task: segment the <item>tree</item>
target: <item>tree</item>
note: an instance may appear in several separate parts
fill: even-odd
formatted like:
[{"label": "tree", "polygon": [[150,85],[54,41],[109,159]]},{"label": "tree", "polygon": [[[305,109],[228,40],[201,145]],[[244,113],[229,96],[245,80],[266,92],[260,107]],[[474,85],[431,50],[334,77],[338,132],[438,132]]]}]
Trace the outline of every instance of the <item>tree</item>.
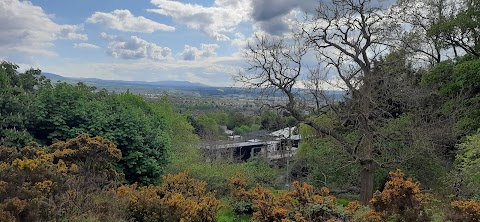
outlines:
[{"label": "tree", "polygon": [[396,2],[398,3],[391,8],[391,15],[396,17],[400,21],[408,28],[399,30],[399,32],[392,32],[392,37],[398,39],[402,47],[406,50],[411,53],[416,60],[423,61],[432,66],[441,62],[447,56],[449,56],[448,49],[453,49],[454,54],[458,54],[456,47],[443,41],[439,33],[432,33],[430,30],[443,20],[448,19],[452,17],[455,9],[455,0],[425,0],[419,1],[405,0],[401,0]]},{"label": "tree", "polygon": [[246,71],[251,74],[241,73],[234,77],[236,81],[242,83],[247,87],[253,89],[260,89],[262,94],[266,96],[272,96],[279,92],[287,96],[288,100],[285,105],[279,104],[275,104],[276,108],[280,108],[286,110],[297,119],[302,120],[304,119],[297,109],[297,103],[293,89],[299,78],[302,72],[302,60],[308,49],[301,43],[299,38],[293,39],[293,44],[286,43],[284,39],[280,38],[272,38],[265,36],[255,35],[255,43],[249,43],[247,52],[245,56],[250,67]]},{"label": "tree", "polygon": [[213,141],[218,139],[222,137],[223,133],[223,131],[220,126],[212,116],[205,114],[203,114],[197,117],[198,118],[191,117],[191,124],[194,126],[196,134],[203,139],[209,141]]},{"label": "tree", "polygon": [[452,13],[452,17],[441,17],[440,20],[429,29],[427,34],[430,36],[438,36],[443,41],[449,45],[460,48],[467,53],[476,57],[480,57],[480,1],[476,0],[466,0],[462,2],[455,2],[457,8]]},{"label": "tree", "polygon": [[356,122],[352,123],[362,136],[353,144],[349,143],[338,133],[333,133],[320,128],[323,134],[331,135],[340,142],[353,157],[359,160],[363,168],[361,177],[362,197],[362,202],[366,203],[371,197],[373,190],[373,174],[374,162],[373,158],[374,150],[373,120],[382,115],[386,114],[373,100],[375,93],[375,87],[378,83],[378,72],[375,72],[375,61],[379,59],[391,45],[387,40],[389,40],[384,33],[388,31],[388,23],[383,21],[390,18],[383,14],[383,9],[379,7],[379,2],[367,0],[357,1],[342,0],[322,3],[317,11],[317,15],[302,27],[302,34],[308,44],[316,52],[319,59],[319,64],[332,69],[334,74],[341,80],[351,99],[347,101],[351,104],[346,108],[351,111],[343,114],[337,112]]},{"label": "tree", "polygon": [[41,105],[35,96],[38,88],[51,86],[49,80],[42,76],[40,76],[40,70],[32,69],[28,70],[24,73],[20,73],[16,70],[20,67],[15,64],[3,61],[0,64],[0,139],[0,145],[13,146],[23,146],[33,139],[31,134],[27,130],[37,119],[41,117],[42,113],[40,109]]},{"label": "tree", "polygon": [[[387,155],[388,149],[384,149],[379,141],[386,137],[379,134],[379,129],[391,119],[398,117],[414,104],[415,92],[404,88],[406,84],[410,86],[418,83],[418,76],[412,75],[412,70],[405,59],[407,54],[400,51],[395,55],[394,51],[396,42],[386,33],[397,28],[394,19],[385,13],[385,9],[380,7],[381,3],[373,0],[352,1],[348,0],[335,0],[321,3],[315,16],[307,17],[306,21],[300,24],[301,30],[290,38],[275,38],[257,35],[255,43],[249,45],[246,58],[250,65],[248,72],[237,75],[236,80],[252,88],[258,88],[270,95],[278,91],[282,92],[288,100],[285,104],[275,106],[285,109],[296,119],[313,127],[319,135],[333,138],[339,147],[349,154],[351,161],[360,163],[360,191],[362,204],[367,204],[373,194],[375,170],[379,167],[384,167],[393,162],[400,161],[393,158],[385,162],[383,157]],[[298,90],[293,89],[308,71],[313,79],[306,80],[316,93],[323,82],[320,77],[336,78],[340,83],[336,86],[343,88],[347,95],[344,101],[319,106],[318,96],[312,105],[305,104]],[[327,114],[335,116],[334,120],[340,123],[337,128],[321,122],[315,121],[303,112],[307,107],[313,107],[315,114]],[[317,66],[308,70],[304,58],[313,54],[319,59]],[[353,132],[350,136],[345,135],[346,131]],[[410,96],[412,100],[406,100]]]},{"label": "tree", "polygon": [[436,95],[439,104],[438,109],[445,115],[451,116],[455,121],[455,133],[459,136],[467,135],[475,132],[480,126],[480,107],[478,102],[480,99],[480,59],[470,55],[466,55],[452,60],[447,60],[442,62],[428,70],[422,77],[422,83],[426,86],[432,88],[432,94]]},{"label": "tree", "polygon": [[400,0],[391,10],[391,14],[400,20],[405,28],[391,34],[401,42],[402,46],[413,54],[416,59],[422,60],[428,62],[431,66],[435,65],[448,58],[449,59],[460,56],[465,53],[478,57],[480,54],[479,46],[480,40],[480,25],[479,21],[480,7],[478,0],[423,0],[419,1],[405,0]]},{"label": "tree", "polygon": [[116,94],[103,91],[97,92],[95,88],[84,85],[86,84],[71,85],[64,83],[60,83],[51,88],[47,88],[40,90],[38,97],[43,106],[42,112],[44,116],[37,121],[27,130],[38,140],[46,144],[51,144],[57,140],[66,140],[84,133],[91,135],[98,135],[113,141],[122,152],[123,157],[119,165],[129,182],[139,182],[143,184],[152,184],[160,181],[163,170],[169,159],[170,140],[165,121],[159,108],[147,102],[139,96],[130,93]]}]

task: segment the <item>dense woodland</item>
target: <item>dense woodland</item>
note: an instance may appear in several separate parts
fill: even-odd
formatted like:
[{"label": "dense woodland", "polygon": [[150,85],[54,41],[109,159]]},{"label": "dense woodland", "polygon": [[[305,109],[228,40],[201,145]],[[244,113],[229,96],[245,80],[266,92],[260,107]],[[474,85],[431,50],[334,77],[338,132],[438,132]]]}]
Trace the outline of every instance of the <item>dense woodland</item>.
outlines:
[{"label": "dense woodland", "polygon": [[[148,101],[129,92],[116,93],[82,84],[53,83],[41,75],[41,70],[31,69],[21,73],[16,63],[4,61],[0,63],[0,221],[330,221],[480,221],[480,4],[478,0],[455,1],[443,0],[401,1],[389,8],[374,0],[334,0],[322,2],[315,13],[296,23],[293,36],[277,37],[257,35],[245,51],[245,59],[250,67],[235,76],[236,81],[260,92],[265,107],[254,116],[231,110],[203,113],[196,110],[179,110],[167,97]],[[243,162],[206,162],[199,147],[201,142],[225,140],[222,125],[240,135],[263,130],[271,131],[298,125],[302,139],[300,148],[288,167],[271,164],[266,160],[258,158]],[[343,100],[332,100],[322,87],[327,82],[345,91]],[[285,95],[285,103],[268,103],[269,96]],[[306,90],[294,90],[301,81]],[[317,67],[306,64],[313,59]],[[340,81],[331,83],[333,77]]]}]

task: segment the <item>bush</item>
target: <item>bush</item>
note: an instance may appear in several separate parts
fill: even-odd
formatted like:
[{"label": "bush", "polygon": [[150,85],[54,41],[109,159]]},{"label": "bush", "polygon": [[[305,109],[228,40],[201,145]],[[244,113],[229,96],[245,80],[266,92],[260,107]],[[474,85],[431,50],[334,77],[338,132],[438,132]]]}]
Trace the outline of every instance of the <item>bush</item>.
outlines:
[{"label": "bush", "polygon": [[425,210],[425,205],[430,201],[431,197],[430,195],[421,193],[420,189],[420,185],[418,182],[414,182],[411,178],[405,180],[404,175],[400,170],[389,172],[390,180],[385,183],[385,189],[381,192],[377,191],[371,201],[370,201],[376,212],[382,213],[385,217],[397,217],[398,221],[430,221],[430,217]]},{"label": "bush", "polygon": [[253,203],[252,203],[248,201],[243,201],[239,200],[241,201],[236,201],[232,203],[232,208],[233,212],[237,215],[246,214],[252,214],[253,212]]},{"label": "bush", "polygon": [[466,199],[472,199],[480,202],[480,158],[478,158],[480,155],[480,129],[477,133],[471,136],[467,136],[465,141],[457,146],[458,148],[457,154],[455,160],[455,171],[452,172],[452,176],[454,177],[454,181],[456,194]]},{"label": "bush", "polygon": [[245,203],[251,203],[253,212],[252,220],[257,221],[319,221],[327,221],[325,220],[335,221],[345,217],[339,208],[335,197],[330,195],[328,189],[323,187],[319,190],[314,189],[314,187],[306,183],[293,182],[294,189],[290,192],[286,192],[281,195],[275,195],[269,190],[257,184],[254,188],[248,189],[245,179],[238,177],[234,177],[230,179],[231,194],[234,201]]},{"label": "bush", "polygon": [[374,211],[372,211],[370,210],[365,213],[361,214],[359,218],[356,220],[354,221],[361,222],[384,222],[385,220],[382,216],[382,215]]},{"label": "bush", "polygon": [[451,204],[451,209],[447,216],[448,219],[454,222],[479,222],[480,220],[480,202],[474,201],[475,200],[471,200],[467,201],[453,201]]},{"label": "bush", "polygon": [[71,218],[89,214],[103,220],[121,218],[122,210],[114,196],[109,190],[121,180],[121,175],[116,174],[112,164],[121,159],[121,153],[112,142],[100,137],[89,137],[85,134],[64,142],[58,142],[49,147],[41,147],[36,144],[30,144],[16,151],[16,149],[3,147],[4,154],[8,153],[9,157],[3,157],[6,162],[0,162],[0,218],[7,220],[13,219],[17,221],[47,221]]},{"label": "bush", "polygon": [[185,172],[174,175],[170,175],[164,176],[164,182],[158,186],[152,186],[137,188],[136,184],[129,186],[123,186],[117,189],[117,193],[121,196],[128,198],[128,218],[137,221],[195,221],[202,222],[215,221],[216,214],[219,208],[220,203],[215,197],[214,193],[210,192],[206,192],[206,183],[193,179]]}]

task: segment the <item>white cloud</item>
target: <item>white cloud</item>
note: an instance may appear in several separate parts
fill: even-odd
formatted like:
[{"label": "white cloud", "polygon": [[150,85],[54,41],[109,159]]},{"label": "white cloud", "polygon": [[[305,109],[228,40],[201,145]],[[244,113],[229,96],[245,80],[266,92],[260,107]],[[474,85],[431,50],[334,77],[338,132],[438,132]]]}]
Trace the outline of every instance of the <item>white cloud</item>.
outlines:
[{"label": "white cloud", "polygon": [[215,44],[201,44],[201,48],[199,50],[198,48],[187,45],[184,46],[184,50],[183,51],[180,55],[185,60],[195,60],[208,58],[217,56],[216,51],[219,47],[219,45]]},{"label": "white cloud", "polygon": [[148,9],[148,11],[153,12],[172,17],[176,21],[184,24],[191,28],[199,30],[219,41],[225,41],[230,39],[226,34],[233,32],[238,24],[249,19],[249,14],[251,10],[250,1],[248,0],[216,0],[213,6],[209,7],[205,7],[197,4],[191,4],[168,0],[151,0],[151,3],[159,7],[156,9]]},{"label": "white cloud", "polygon": [[76,25],[60,25],[52,21],[51,16],[47,15],[41,7],[33,5],[30,1],[6,0],[1,0],[0,5],[0,55],[11,55],[18,52],[29,54],[45,55],[52,56],[57,54],[49,50],[55,40],[60,39],[75,39],[86,40],[88,35],[76,32],[82,30],[82,26]]},{"label": "white cloud", "polygon": [[153,43],[147,42],[147,41],[136,36],[132,36],[129,38],[124,38],[120,36],[113,35],[109,35],[105,33],[101,33],[101,38],[108,42],[107,54],[108,54],[115,58],[130,59],[149,59],[157,61],[166,60],[171,58],[171,50],[167,47],[161,47]]},{"label": "white cloud", "polygon": [[136,17],[128,10],[122,10],[118,9],[109,13],[101,12],[96,12],[85,21],[92,23],[97,23],[108,27],[114,29],[122,31],[131,32],[152,33],[158,30],[165,31],[173,31],[176,29],[174,27],[159,23],[141,16]]},{"label": "white cloud", "polygon": [[98,46],[93,44],[87,43],[74,43],[74,48],[87,48],[96,49],[101,47]]},{"label": "white cloud", "polygon": [[79,25],[62,25],[58,34],[57,35],[58,38],[63,39],[73,39],[84,40],[82,41],[88,40],[88,36],[85,34],[80,34],[75,31],[83,31],[83,26]]}]

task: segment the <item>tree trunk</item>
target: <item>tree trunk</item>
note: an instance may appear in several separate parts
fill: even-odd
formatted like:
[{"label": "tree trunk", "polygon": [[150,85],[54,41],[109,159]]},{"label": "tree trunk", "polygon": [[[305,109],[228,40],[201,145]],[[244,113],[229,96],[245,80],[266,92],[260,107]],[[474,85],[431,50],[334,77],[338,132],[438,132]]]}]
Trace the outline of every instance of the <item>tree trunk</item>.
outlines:
[{"label": "tree trunk", "polygon": [[370,117],[372,112],[370,99],[372,94],[372,85],[373,79],[372,73],[368,70],[364,70],[365,75],[363,80],[365,85],[361,88],[359,97],[358,101],[361,103],[359,105],[361,117],[359,119],[359,129],[363,136],[359,154],[360,160],[360,164],[362,168],[360,175],[360,200],[363,205],[368,205],[373,196],[374,182],[374,177],[375,167],[373,159],[374,147],[374,139],[373,130],[370,126]]},{"label": "tree trunk", "polygon": [[360,200],[363,205],[368,205],[373,196],[374,184],[374,175],[375,171],[374,166],[375,168],[373,161],[370,160],[368,161],[363,162],[362,166],[363,168],[361,172],[360,185]]}]

